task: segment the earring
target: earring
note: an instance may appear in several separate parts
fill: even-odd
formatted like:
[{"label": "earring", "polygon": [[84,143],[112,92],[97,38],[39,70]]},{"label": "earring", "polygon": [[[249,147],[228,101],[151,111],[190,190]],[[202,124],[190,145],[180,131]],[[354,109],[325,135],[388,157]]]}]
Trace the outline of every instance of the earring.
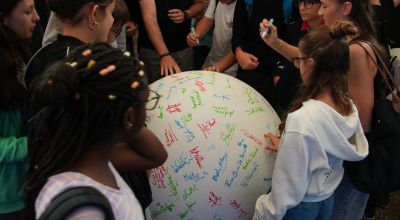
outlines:
[{"label": "earring", "polygon": [[99,23],[96,21],[95,20],[94,26],[89,24],[90,25],[88,25],[91,30],[94,31],[98,30],[99,26]]},{"label": "earring", "polygon": [[131,129],[133,126],[133,124],[131,123],[127,123],[126,127],[127,129]]}]

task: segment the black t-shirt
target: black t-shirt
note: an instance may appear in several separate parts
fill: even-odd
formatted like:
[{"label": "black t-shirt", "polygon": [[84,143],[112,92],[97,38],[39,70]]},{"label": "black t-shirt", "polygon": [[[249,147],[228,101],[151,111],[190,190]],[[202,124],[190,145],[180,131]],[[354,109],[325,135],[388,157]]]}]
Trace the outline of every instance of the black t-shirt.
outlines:
[{"label": "black t-shirt", "polygon": [[[386,47],[388,45],[394,45],[396,42],[394,31],[398,30],[399,20],[395,21],[395,10],[393,0],[381,0],[381,5],[372,5],[374,16],[375,27],[377,28],[377,33],[379,42]],[[394,26],[398,26],[395,29]]]},{"label": "black t-shirt", "polygon": [[[193,0],[155,0],[156,5],[157,17],[158,24],[161,31],[164,42],[168,48],[169,52],[174,52],[182,50],[188,47],[186,40],[186,36],[190,31],[191,21],[189,18],[180,24],[176,24],[169,19],[168,15],[168,11],[172,9],[179,9],[183,11],[188,9],[193,4]],[[137,10],[136,14],[138,15],[133,18],[136,19],[139,26],[139,48],[143,47],[149,49],[154,49],[154,47],[150,40],[144,25],[143,19],[140,10]],[[132,8],[139,9],[140,7],[136,6],[132,6]],[[136,1],[133,1],[133,4],[140,4]]]},{"label": "black t-shirt", "polygon": [[31,88],[33,83],[39,76],[43,74],[46,69],[51,65],[57,61],[61,60],[66,57],[70,51],[79,46],[84,44],[83,42],[75,38],[70,36],[58,35],[57,39],[54,43],[49,44],[42,48],[32,57],[27,66],[25,73],[25,81],[28,88]]},{"label": "black t-shirt", "polygon": [[280,56],[278,53],[271,48],[261,39],[259,31],[259,24],[264,19],[274,19],[274,24],[278,29],[278,34],[280,38],[286,39],[286,29],[283,17],[283,6],[281,0],[254,0],[251,9],[246,5],[244,0],[238,0],[236,4],[234,15],[233,26],[232,48],[233,52],[239,46],[246,52],[252,54],[258,58],[259,64],[257,68],[252,71],[265,74],[271,73]]}]

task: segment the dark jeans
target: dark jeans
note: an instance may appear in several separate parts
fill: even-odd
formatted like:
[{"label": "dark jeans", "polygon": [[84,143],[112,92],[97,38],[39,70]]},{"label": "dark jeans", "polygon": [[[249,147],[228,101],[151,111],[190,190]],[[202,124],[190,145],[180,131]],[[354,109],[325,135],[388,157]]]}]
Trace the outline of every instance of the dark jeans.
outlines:
[{"label": "dark jeans", "polygon": [[283,219],[284,220],[330,220],[334,202],[334,197],[333,195],[328,198],[322,201],[318,202],[302,202],[298,205],[288,210],[285,215]]}]

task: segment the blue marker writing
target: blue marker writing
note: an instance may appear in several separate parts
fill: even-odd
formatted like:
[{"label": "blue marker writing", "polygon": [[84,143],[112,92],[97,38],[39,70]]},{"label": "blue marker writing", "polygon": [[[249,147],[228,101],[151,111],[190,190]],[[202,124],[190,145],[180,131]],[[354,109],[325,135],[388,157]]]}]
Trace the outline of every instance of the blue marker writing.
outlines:
[{"label": "blue marker writing", "polygon": [[[268,26],[264,31],[261,36],[263,38],[267,37],[266,36],[269,32],[270,28]],[[269,22],[270,25],[272,25],[274,21],[274,20],[272,17]]]}]

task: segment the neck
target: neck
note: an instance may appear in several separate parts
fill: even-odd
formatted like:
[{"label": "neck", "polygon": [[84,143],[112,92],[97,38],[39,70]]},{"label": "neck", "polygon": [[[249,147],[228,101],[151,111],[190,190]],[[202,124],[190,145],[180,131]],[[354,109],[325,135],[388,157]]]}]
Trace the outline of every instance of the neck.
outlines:
[{"label": "neck", "polygon": [[63,35],[70,36],[74,37],[85,43],[91,43],[96,42],[96,38],[93,35],[93,31],[92,31],[84,24],[80,24],[76,26],[71,25],[66,23],[64,23],[63,31]]},{"label": "neck", "polygon": [[346,115],[346,113],[341,110],[333,98],[331,94],[331,88],[325,88],[313,99],[315,99],[324,103],[328,105],[334,109],[340,114],[342,115]]},{"label": "neck", "polygon": [[91,178],[96,181],[113,188],[118,188],[116,181],[108,164],[110,162],[111,154],[112,147],[106,146],[96,145],[98,146],[92,146],[89,151],[85,153],[83,157],[74,164],[69,170],[76,172],[81,173]]},{"label": "neck", "polygon": [[312,29],[321,25],[322,21],[322,19],[318,17],[318,18],[307,21],[307,22],[311,29]]}]

